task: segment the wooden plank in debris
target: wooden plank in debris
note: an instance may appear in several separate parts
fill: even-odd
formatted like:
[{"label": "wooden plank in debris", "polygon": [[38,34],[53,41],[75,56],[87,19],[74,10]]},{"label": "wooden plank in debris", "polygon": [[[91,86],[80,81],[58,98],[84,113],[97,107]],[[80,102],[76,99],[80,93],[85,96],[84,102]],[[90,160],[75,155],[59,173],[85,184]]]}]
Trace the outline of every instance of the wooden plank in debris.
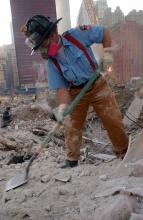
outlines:
[{"label": "wooden plank in debris", "polygon": [[[135,96],[135,97],[128,109],[125,116],[124,117],[123,122],[126,126],[130,126],[133,122],[134,120],[135,122],[138,118],[140,114],[143,107],[143,99],[138,98],[140,97]],[[131,120],[129,119],[130,117],[131,119]]]},{"label": "wooden plank in debris", "polygon": [[66,182],[70,182],[71,180],[71,175],[67,174],[62,174],[55,176],[55,181],[58,181],[66,183]]},{"label": "wooden plank in debris", "polygon": [[82,136],[83,139],[87,141],[90,141],[96,144],[98,144],[105,145],[105,146],[109,144],[109,142],[105,142],[97,140],[98,139],[91,138],[84,136]]},{"label": "wooden plank in debris", "polygon": [[99,153],[100,154],[91,154],[89,155],[93,157],[91,158],[99,159],[105,162],[109,162],[117,158],[115,155],[111,155]]},{"label": "wooden plank in debris", "polygon": [[143,189],[140,187],[129,188],[129,189],[124,186],[116,186],[118,187],[114,187],[98,193],[96,193],[95,198],[106,197],[113,195],[122,194],[132,196],[130,195],[134,196],[137,196],[141,198],[143,198]]}]

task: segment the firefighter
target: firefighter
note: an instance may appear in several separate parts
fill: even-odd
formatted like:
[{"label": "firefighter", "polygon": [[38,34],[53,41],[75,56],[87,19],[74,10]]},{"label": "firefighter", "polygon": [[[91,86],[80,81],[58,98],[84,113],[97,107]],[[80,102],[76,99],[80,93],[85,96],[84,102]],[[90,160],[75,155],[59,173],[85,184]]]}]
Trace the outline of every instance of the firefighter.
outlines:
[{"label": "firefighter", "polygon": [[[109,30],[101,25],[84,25],[68,30],[61,35],[58,34],[57,25],[61,18],[55,21],[51,21],[50,18],[42,15],[35,15],[26,22],[20,30],[25,34],[26,38],[25,43],[32,49],[32,53],[40,51],[43,58],[47,59],[48,71],[48,84],[49,88],[55,90],[59,104],[58,109],[58,114],[57,116],[58,120],[62,120],[63,113],[70,103],[76,96],[87,82],[91,78],[98,66],[96,58],[93,53],[90,46],[95,43],[98,44],[102,44],[104,48],[111,47],[111,40]],[[73,111],[70,116],[71,124],[73,126],[66,126],[65,131],[66,159],[61,167],[64,168],[77,166],[80,156],[80,146],[82,142],[82,133],[88,109],[90,105],[93,106],[94,110],[101,120],[108,134],[113,146],[114,153],[119,157],[123,157],[127,151],[128,143],[128,137],[125,131],[122,121],[121,113],[119,109],[113,93],[111,89],[102,75],[98,74],[95,81],[84,95]]]}]

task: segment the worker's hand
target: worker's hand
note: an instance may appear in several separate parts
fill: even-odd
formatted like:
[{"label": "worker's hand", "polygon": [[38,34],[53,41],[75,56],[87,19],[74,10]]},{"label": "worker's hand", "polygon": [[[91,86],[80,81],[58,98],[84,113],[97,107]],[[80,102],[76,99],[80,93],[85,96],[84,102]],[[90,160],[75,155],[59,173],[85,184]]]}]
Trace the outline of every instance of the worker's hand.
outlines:
[{"label": "worker's hand", "polygon": [[68,108],[68,104],[60,104],[54,112],[55,117],[58,122],[63,122],[64,118],[63,113],[64,115],[65,110]]}]

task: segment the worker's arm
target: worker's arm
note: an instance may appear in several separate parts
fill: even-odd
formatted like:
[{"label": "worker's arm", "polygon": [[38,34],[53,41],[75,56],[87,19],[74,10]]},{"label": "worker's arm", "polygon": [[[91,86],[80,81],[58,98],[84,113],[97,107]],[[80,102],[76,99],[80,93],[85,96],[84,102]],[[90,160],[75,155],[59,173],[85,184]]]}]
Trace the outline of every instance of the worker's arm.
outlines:
[{"label": "worker's arm", "polygon": [[59,105],[64,104],[69,105],[70,103],[69,93],[67,88],[59,88],[59,90],[58,88],[56,92],[57,98]]},{"label": "worker's arm", "polygon": [[54,115],[55,115],[55,119],[60,122],[64,121],[63,120],[63,114],[68,107],[70,103],[70,100],[68,90],[67,88],[60,88],[59,90],[58,88],[56,92],[58,103],[59,104],[57,110]]},{"label": "worker's arm", "polygon": [[104,72],[109,75],[110,71],[109,73],[109,67],[112,68],[113,62],[113,48],[111,44],[111,38],[109,29],[105,28],[104,27],[103,33],[103,37],[102,44],[104,49],[104,53],[102,65],[102,72]]},{"label": "worker's arm", "polygon": [[109,29],[105,28],[104,27],[103,34],[103,38],[102,43],[104,48],[111,47],[111,38]]}]

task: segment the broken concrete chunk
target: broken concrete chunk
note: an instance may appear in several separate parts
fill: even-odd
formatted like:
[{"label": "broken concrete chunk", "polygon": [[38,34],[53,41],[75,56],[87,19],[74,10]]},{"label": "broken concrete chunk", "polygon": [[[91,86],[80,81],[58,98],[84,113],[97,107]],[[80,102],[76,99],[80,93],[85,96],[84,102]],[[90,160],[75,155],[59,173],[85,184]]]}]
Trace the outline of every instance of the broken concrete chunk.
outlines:
[{"label": "broken concrete chunk", "polygon": [[98,177],[101,179],[99,180],[105,181],[109,178],[108,177],[107,175],[102,175]]},{"label": "broken concrete chunk", "polygon": [[143,189],[139,187],[133,187],[135,188],[126,189],[122,189],[120,192],[123,194],[131,195],[136,196],[143,198]]},{"label": "broken concrete chunk", "polygon": [[129,175],[131,176],[138,177],[143,177],[143,160],[140,160],[136,161],[137,162],[131,164],[131,171]]},{"label": "broken concrete chunk", "polygon": [[88,167],[82,171],[80,175],[80,177],[85,176],[91,176],[91,172],[92,173],[90,169],[88,169]]},{"label": "broken concrete chunk", "polygon": [[95,196],[95,198],[105,197],[117,194],[121,193],[120,192],[120,191],[125,189],[125,187],[113,187],[115,188],[111,188],[106,190],[102,192],[97,193]]},{"label": "broken concrete chunk", "polygon": [[19,126],[17,125],[16,124],[14,129],[17,130],[19,129]]},{"label": "broken concrete chunk", "polygon": [[98,154],[91,154],[89,155],[96,159],[99,159],[106,162],[109,162],[117,158],[115,155],[101,154],[102,153]]},{"label": "broken concrete chunk", "polygon": [[50,181],[51,180],[51,176],[50,175],[46,175],[42,177],[41,180],[42,183],[46,183]]},{"label": "broken concrete chunk", "polygon": [[131,214],[133,211],[133,207],[134,201],[130,197],[123,195],[118,195],[115,200],[114,198],[112,202],[109,206],[109,203],[106,208],[105,206],[104,212],[99,219],[100,220],[124,220],[122,219],[126,220],[130,219],[131,215]]},{"label": "broken concrete chunk", "polygon": [[126,189],[128,188],[122,187],[115,187],[104,191],[100,193],[97,193],[95,196],[95,198],[105,197],[113,195],[120,194],[128,195],[137,196],[143,198],[143,189],[139,187],[137,189],[137,187]]},{"label": "broken concrete chunk", "polygon": [[[60,195],[64,195],[62,196],[66,195],[70,196],[71,195],[75,195],[76,193],[76,192],[73,187],[65,187],[65,185],[63,185],[59,187],[58,190],[58,194]],[[68,185],[67,184],[67,186],[68,186]]]},{"label": "broken concrete chunk", "polygon": [[62,189],[64,188],[60,189],[59,188],[58,194],[61,195],[67,195],[69,193],[67,189]]},{"label": "broken concrete chunk", "polygon": [[67,174],[61,174],[59,176],[58,174],[55,178],[55,181],[60,181],[66,183],[66,182],[70,182],[71,180],[71,175]]},{"label": "broken concrete chunk", "polygon": [[45,211],[50,212],[52,207],[49,205],[48,204],[45,208]]},{"label": "broken concrete chunk", "polygon": [[139,214],[133,213],[132,212],[130,220],[143,220],[143,214]]},{"label": "broken concrete chunk", "polygon": [[47,132],[43,130],[38,128],[35,128],[32,130],[33,134],[34,134],[38,136],[44,136],[48,133]]}]

